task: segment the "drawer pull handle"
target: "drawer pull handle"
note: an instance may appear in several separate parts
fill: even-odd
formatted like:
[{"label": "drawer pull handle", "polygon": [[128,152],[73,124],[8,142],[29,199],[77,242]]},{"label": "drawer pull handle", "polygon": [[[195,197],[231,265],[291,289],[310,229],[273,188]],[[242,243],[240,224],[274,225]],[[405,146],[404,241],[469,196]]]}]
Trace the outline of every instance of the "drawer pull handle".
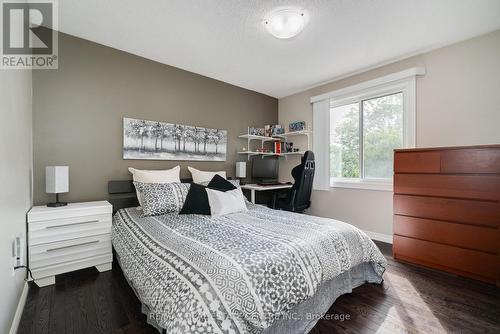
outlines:
[{"label": "drawer pull handle", "polygon": [[98,220],[90,220],[92,221],[87,221],[75,223],[71,223],[59,225],[47,226],[46,229],[56,228],[68,226],[77,225],[93,223],[96,223],[100,221]]},{"label": "drawer pull handle", "polygon": [[69,248],[86,245],[97,243],[100,241],[98,240],[93,240],[95,241],[91,241],[78,244],[74,245],[63,246],[55,248],[47,249],[46,252],[56,251],[59,250]]}]

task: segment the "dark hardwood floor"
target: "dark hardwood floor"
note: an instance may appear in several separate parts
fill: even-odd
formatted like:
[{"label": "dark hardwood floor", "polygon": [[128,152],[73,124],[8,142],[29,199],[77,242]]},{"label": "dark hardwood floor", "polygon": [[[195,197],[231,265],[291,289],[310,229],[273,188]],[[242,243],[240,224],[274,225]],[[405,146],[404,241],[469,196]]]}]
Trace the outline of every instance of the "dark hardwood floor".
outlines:
[{"label": "dark hardwood floor", "polygon": [[[384,277],[385,281],[382,285],[366,284],[357,288],[350,294],[339,297],[329,311],[331,320],[321,319],[311,333],[315,334],[330,333],[500,333],[500,289],[487,284],[397,262],[392,259],[391,245],[376,242],[389,261],[389,265]],[[124,278],[120,268],[115,263],[113,271],[98,274],[96,270],[92,268],[58,276],[54,286],[39,288],[31,283],[28,297],[18,333],[69,334],[111,333],[116,334],[148,333],[157,334],[156,330],[147,324],[145,316],[140,312],[140,304]]]}]

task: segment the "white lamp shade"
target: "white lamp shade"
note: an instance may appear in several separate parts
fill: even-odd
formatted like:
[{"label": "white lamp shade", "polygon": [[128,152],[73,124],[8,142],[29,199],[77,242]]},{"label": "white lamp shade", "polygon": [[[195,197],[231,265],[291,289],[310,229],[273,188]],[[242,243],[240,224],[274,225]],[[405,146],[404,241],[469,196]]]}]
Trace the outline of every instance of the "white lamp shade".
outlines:
[{"label": "white lamp shade", "polygon": [[69,191],[69,166],[46,166],[46,174],[45,178],[46,182],[46,193],[65,193]]},{"label": "white lamp shade", "polygon": [[236,162],[236,177],[241,178],[246,178],[246,162]]}]

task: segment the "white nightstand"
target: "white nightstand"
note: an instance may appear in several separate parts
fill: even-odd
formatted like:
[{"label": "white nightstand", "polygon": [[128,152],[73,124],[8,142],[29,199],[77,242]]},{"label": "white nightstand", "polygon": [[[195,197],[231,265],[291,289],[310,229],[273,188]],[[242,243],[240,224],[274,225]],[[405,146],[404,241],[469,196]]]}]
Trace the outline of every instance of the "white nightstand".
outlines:
[{"label": "white nightstand", "polygon": [[41,287],[55,283],[55,275],[80,269],[95,266],[100,272],[110,270],[112,266],[112,250],[111,239],[112,205],[106,201],[95,201],[97,202],[71,203],[63,207],[34,206],[28,213],[28,243],[29,267],[32,272],[36,284]]}]

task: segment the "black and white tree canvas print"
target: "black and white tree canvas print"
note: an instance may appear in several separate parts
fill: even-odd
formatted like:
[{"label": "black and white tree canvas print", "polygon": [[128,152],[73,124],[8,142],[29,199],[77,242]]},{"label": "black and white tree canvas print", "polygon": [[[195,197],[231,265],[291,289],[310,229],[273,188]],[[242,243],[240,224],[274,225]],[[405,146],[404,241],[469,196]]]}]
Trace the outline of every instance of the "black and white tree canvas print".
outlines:
[{"label": "black and white tree canvas print", "polygon": [[173,160],[191,160],[222,161],[226,161],[227,139],[227,131],[223,130],[176,124],[128,118],[123,118],[123,159],[130,159]]}]

